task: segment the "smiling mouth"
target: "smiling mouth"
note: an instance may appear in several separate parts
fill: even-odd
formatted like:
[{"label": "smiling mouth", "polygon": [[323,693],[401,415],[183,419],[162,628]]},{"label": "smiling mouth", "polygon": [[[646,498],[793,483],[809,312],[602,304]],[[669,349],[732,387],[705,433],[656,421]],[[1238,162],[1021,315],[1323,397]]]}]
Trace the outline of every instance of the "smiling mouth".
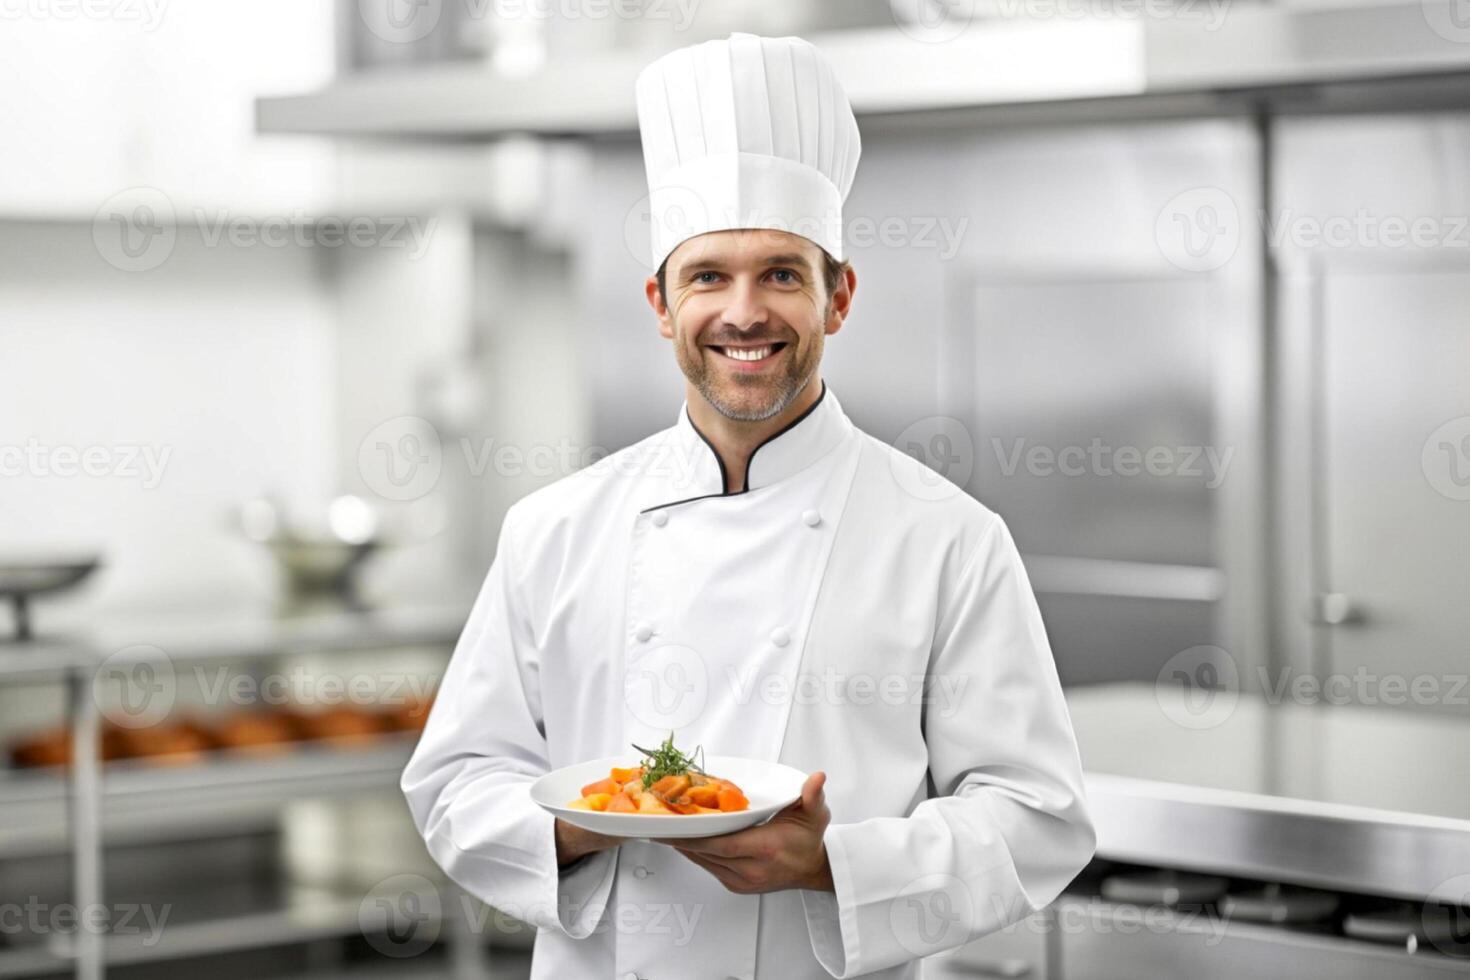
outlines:
[{"label": "smiling mouth", "polygon": [[756,363],[772,357],[787,346],[787,342],[775,342],[757,346],[743,345],[709,345],[709,349],[729,359],[744,363]]}]

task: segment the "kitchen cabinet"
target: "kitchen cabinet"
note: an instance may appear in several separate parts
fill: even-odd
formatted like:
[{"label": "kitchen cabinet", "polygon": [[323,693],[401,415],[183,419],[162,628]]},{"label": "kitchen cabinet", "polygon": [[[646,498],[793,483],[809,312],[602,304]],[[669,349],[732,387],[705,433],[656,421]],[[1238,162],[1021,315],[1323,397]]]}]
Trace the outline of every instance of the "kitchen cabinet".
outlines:
[{"label": "kitchen cabinet", "polygon": [[[1274,254],[1282,280],[1280,396],[1283,424],[1278,458],[1285,492],[1280,507],[1283,599],[1275,628],[1286,656],[1272,684],[1306,674],[1324,686],[1309,696],[1470,713],[1463,640],[1470,631],[1470,569],[1470,388],[1464,373],[1470,358],[1470,231],[1464,226],[1470,173],[1470,117],[1462,115],[1291,120],[1283,123],[1277,164],[1281,193],[1274,219],[1282,229]],[[1419,241],[1397,228],[1419,228]],[[1322,239],[1306,234],[1319,224]]]}]

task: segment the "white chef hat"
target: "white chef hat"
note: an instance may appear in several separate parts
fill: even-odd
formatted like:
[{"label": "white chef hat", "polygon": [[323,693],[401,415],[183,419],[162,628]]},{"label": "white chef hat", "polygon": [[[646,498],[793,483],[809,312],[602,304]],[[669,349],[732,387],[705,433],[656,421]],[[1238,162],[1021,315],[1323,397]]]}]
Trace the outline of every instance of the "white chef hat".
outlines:
[{"label": "white chef hat", "polygon": [[636,83],[638,116],[649,187],[653,264],[656,269],[681,242],[707,232],[745,228],[778,229],[806,237],[842,261],[842,208],[853,183],[861,149],[859,131],[849,101],[829,62],[812,44],[798,37],[766,38],[736,32],[729,37],[682,48],[660,58],[641,71]]}]

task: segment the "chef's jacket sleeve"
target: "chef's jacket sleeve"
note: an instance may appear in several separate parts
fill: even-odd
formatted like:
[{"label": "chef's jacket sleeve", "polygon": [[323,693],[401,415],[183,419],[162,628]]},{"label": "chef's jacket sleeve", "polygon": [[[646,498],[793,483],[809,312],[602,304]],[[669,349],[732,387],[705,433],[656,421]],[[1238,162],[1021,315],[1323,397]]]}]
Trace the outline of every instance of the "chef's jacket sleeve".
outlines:
[{"label": "chef's jacket sleeve", "polygon": [[603,915],[615,874],[616,848],[587,856],[565,869],[558,869],[553,817],[530,799],[529,785],[550,768],[540,706],[538,656],[518,582],[527,570],[518,562],[516,507],[512,507],[503,524],[497,553],[445,673],[420,741],[402,776],[401,785],[415,823],[435,861],[453,881],[488,904],[537,928],[552,929],[579,940],[591,934]]},{"label": "chef's jacket sleeve", "polygon": [[956,947],[1019,920],[1051,903],[1093,856],[1096,839],[1087,806],[1075,738],[1036,601],[1012,537],[1000,518],[993,515],[979,547],[965,564],[938,619],[928,667],[931,677],[965,685],[952,705],[926,704],[923,727],[934,794],[905,817],[882,817],[829,826],[824,837],[836,893],[801,891],[815,956],[834,977],[849,978]]}]

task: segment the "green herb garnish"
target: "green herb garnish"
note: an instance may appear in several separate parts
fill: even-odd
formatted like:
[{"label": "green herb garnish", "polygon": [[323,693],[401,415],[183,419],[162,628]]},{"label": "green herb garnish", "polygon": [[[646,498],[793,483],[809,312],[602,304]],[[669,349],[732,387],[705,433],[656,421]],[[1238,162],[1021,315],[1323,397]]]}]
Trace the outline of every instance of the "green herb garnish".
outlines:
[{"label": "green herb garnish", "polygon": [[697,746],[694,752],[686,754],[674,747],[672,730],[669,736],[658,749],[652,750],[633,744],[633,747],[645,756],[642,784],[645,789],[650,787],[660,779],[672,775],[687,775],[691,770],[704,775],[702,746]]}]

